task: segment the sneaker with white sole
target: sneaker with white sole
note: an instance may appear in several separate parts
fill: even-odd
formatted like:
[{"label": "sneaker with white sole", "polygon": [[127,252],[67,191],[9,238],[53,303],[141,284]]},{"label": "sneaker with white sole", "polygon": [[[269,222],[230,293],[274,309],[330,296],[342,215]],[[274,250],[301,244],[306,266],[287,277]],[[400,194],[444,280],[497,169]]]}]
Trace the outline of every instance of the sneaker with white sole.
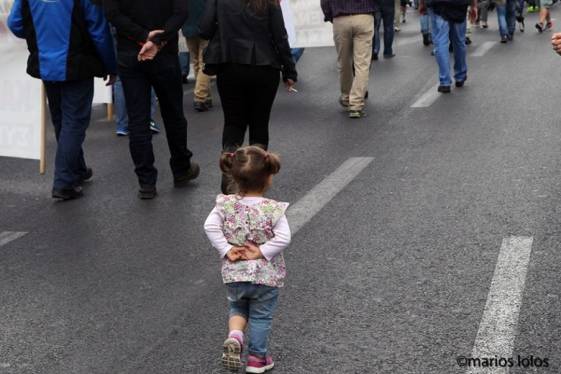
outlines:
[{"label": "sneaker with white sole", "polygon": [[160,132],[161,130],[159,126],[155,121],[151,120],[150,123],[150,130],[155,134],[161,133]]},{"label": "sneaker with white sole", "polygon": [[128,129],[124,128],[120,128],[116,130],[116,135],[122,137],[128,136],[129,134],[129,133]]},{"label": "sneaker with white sole", "polygon": [[225,369],[232,371],[238,371],[241,367],[241,362],[242,344],[235,338],[227,338],[223,344],[223,348],[222,363]]},{"label": "sneaker with white sole", "polygon": [[260,374],[272,370],[274,367],[274,363],[270,355],[263,358],[252,355],[249,355],[246,367],[246,373]]}]

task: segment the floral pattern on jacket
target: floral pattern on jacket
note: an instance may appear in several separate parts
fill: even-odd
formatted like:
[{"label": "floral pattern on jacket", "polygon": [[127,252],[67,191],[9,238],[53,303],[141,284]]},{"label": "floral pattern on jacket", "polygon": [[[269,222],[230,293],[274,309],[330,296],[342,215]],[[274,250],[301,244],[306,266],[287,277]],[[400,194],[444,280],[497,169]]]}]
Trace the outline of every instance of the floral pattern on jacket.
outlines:
[{"label": "floral pattern on jacket", "polygon": [[[259,246],[274,238],[274,228],[277,223],[284,215],[289,204],[275,201],[270,199],[265,199],[254,205],[247,205],[241,202],[241,197],[236,195],[218,195],[216,202],[216,207],[224,216],[223,232],[226,239],[232,246],[242,246],[248,241],[252,242]],[[247,282],[274,287],[283,287],[286,274],[286,266],[282,252],[270,261],[265,259],[231,262],[225,257],[222,261],[222,275],[224,283]]]}]

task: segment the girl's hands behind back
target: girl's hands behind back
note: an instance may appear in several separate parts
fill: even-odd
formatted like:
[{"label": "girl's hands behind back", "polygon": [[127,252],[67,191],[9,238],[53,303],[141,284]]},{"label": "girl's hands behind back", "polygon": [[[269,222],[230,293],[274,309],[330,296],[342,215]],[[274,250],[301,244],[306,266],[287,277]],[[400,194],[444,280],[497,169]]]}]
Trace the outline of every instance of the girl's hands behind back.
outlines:
[{"label": "girl's hands behind back", "polygon": [[234,245],[226,255],[229,261],[234,262],[245,259],[244,257],[245,255],[246,247],[235,247]]},{"label": "girl's hands behind back", "polygon": [[246,260],[255,260],[262,259],[264,258],[260,249],[259,246],[258,246],[251,242],[246,242],[245,245],[245,250],[243,254],[243,258]]}]

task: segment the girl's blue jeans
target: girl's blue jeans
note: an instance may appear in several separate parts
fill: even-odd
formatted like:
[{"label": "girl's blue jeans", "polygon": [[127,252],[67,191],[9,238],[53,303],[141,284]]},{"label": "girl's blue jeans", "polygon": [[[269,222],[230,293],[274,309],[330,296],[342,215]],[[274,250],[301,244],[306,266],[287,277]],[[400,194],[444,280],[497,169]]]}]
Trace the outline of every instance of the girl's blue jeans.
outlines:
[{"label": "girl's blue jeans", "polygon": [[279,290],[278,288],[261,285],[257,285],[247,282],[239,282],[227,284],[228,292],[228,298],[230,310],[230,317],[235,316],[243,316],[248,322],[249,329],[248,342],[248,348],[249,354],[261,357],[267,356],[268,338],[271,330],[273,314],[277,306]]}]

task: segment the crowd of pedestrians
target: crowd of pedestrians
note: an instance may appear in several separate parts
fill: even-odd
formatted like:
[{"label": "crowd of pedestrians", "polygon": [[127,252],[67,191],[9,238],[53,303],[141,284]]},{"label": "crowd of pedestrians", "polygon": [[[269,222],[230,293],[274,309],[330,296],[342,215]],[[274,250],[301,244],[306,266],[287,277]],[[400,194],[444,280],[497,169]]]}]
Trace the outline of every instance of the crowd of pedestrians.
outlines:
[{"label": "crowd of pedestrians", "polygon": [[[383,57],[386,59],[395,57],[393,46],[395,33],[400,31],[399,25],[406,22],[406,10],[409,5],[419,11],[420,27],[422,42],[425,46],[433,45],[432,53],[436,58],[439,74],[438,93],[450,93],[452,84],[459,88],[463,87],[467,79],[468,72],[466,47],[472,43],[472,27],[488,29],[488,13],[496,9],[500,42],[505,44],[513,40],[518,23],[520,32],[525,32],[525,14],[530,11],[539,11],[539,20],[534,27],[541,33],[553,27],[550,10],[554,0],[416,0],[412,2],[401,0],[320,0],[326,22],[333,23],[334,42],[337,49],[341,91],[339,102],[347,109],[350,118],[361,118],[366,116],[365,106],[371,61],[377,61],[380,53],[383,33]],[[453,53],[454,73],[450,71],[450,53]]]},{"label": "crowd of pedestrians", "polygon": [[[26,39],[30,53],[27,70],[30,75],[44,82],[57,142],[52,198],[64,200],[76,199],[83,195],[82,184],[93,176],[93,170],[87,166],[82,147],[90,120],[95,77],[105,77],[108,85],[113,85],[117,114],[117,135],[128,136],[130,152],[139,185],[140,199],[154,199],[157,194],[158,171],[154,166],[152,136],[162,130],[154,121],[156,108],[160,109],[170,154],[170,165],[175,187],[184,187],[199,176],[200,169],[187,145],[187,124],[183,104],[183,85],[188,82],[190,61],[194,69],[194,108],[201,113],[213,108],[211,81],[215,79],[224,116],[220,170],[222,174],[221,194],[204,225],[207,236],[222,260],[222,278],[227,287],[229,307],[229,331],[223,345],[222,362],[227,369],[238,370],[242,365],[242,351],[247,345],[249,354],[246,366],[247,373],[263,373],[275,367],[267,347],[273,314],[286,272],[282,251],[289,245],[291,236],[285,212],[288,204],[264,198],[281,166],[279,157],[269,151],[269,123],[271,111],[281,81],[292,92],[298,77],[295,66],[304,51],[290,47],[279,0],[83,0],[76,2],[30,0],[15,0],[9,19],[9,25],[14,35]],[[466,45],[470,43],[468,24],[488,28],[488,10],[496,8],[501,43],[513,40],[517,21],[520,32],[524,31],[525,2],[520,0],[419,0],[412,3],[400,0],[320,0],[325,20],[332,23],[340,76],[340,103],[352,118],[364,118],[371,63],[379,58],[383,33],[383,58],[394,58],[394,34],[406,20],[406,8],[410,5],[419,10],[423,45],[431,45],[439,68],[439,93],[451,92],[450,52],[454,53],[454,86],[462,88],[467,80]],[[537,28],[540,33],[552,27],[550,11],[551,0],[542,0]],[[555,34],[552,41],[554,50],[561,55],[561,34]],[[185,38],[188,54],[179,48],[180,38]],[[244,146],[244,139],[249,129],[249,145]]]}]

